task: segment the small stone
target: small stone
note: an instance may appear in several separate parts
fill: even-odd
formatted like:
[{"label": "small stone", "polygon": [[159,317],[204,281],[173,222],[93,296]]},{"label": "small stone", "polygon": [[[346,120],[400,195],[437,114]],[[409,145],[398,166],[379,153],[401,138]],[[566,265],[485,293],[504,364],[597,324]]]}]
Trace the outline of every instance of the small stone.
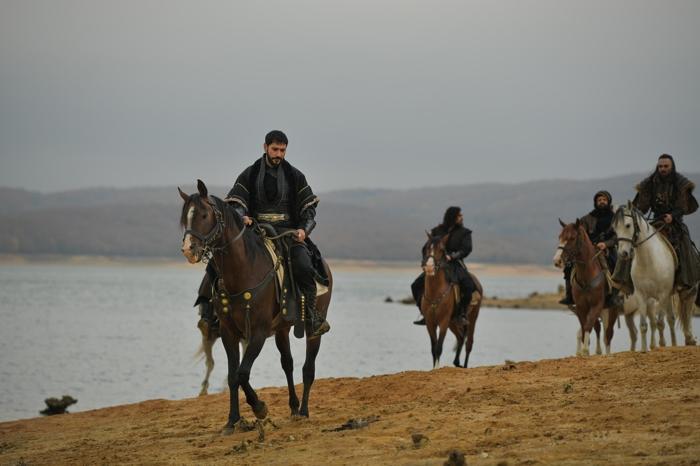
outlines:
[{"label": "small stone", "polygon": [[467,466],[464,453],[458,450],[453,450],[449,452],[448,459],[442,464],[445,466]]},{"label": "small stone", "polygon": [[420,448],[425,445],[428,441],[427,437],[420,433],[413,433],[411,437],[413,442],[414,448]]},{"label": "small stone", "polygon": [[485,459],[489,457],[489,454],[486,452],[482,452],[480,456]]},{"label": "small stone", "polygon": [[394,302],[393,299],[389,296],[387,296],[384,301],[386,303],[392,303]]},{"label": "small stone", "polygon": [[573,392],[573,384],[571,383],[566,383],[565,385],[564,383],[563,392],[565,393],[569,393]]}]

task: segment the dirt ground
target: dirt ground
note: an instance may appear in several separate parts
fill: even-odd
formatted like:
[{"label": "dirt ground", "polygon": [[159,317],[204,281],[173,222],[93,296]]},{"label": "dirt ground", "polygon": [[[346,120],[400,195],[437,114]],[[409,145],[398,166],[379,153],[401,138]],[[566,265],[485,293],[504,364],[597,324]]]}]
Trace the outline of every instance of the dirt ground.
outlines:
[{"label": "dirt ground", "polygon": [[[428,372],[410,372],[359,379],[347,378],[317,380],[312,392],[310,420],[290,419],[285,388],[264,388],[259,393],[270,409],[269,422],[264,425],[264,440],[257,430],[225,436],[219,435],[229,410],[227,393],[176,401],[156,400],[73,414],[0,423],[0,464],[257,464],[389,464],[442,465],[453,449],[463,452],[469,465],[601,464],[638,465],[700,465],[700,348],[659,349],[648,353],[619,353],[614,355],[514,363],[470,369],[444,368]],[[334,431],[352,418],[360,421],[358,429]],[[244,417],[253,418],[248,405],[242,405]]]}]

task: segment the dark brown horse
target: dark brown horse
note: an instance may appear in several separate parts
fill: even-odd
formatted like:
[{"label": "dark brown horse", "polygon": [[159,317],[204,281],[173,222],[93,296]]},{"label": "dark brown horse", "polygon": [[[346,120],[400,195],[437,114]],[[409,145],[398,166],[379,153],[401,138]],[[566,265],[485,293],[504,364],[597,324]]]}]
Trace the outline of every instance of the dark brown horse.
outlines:
[{"label": "dark brown horse", "polygon": [[[320,338],[306,339],[306,359],[303,368],[303,392],[301,407],[295,391],[293,376],[293,363],[289,339],[290,324],[282,318],[275,290],[275,274],[279,264],[275,264],[266,250],[262,238],[245,225],[240,215],[218,198],[209,196],[205,184],[198,179],[198,193],[189,196],[178,189],[184,202],[181,217],[181,224],[185,229],[182,252],[190,263],[198,263],[205,257],[213,264],[221,280],[217,293],[217,303],[215,307],[220,323],[220,335],[228,358],[228,383],[230,391],[230,412],[224,430],[225,434],[233,433],[240,419],[238,388],[242,388],[248,403],[258,419],[265,419],[268,411],[264,402],[260,400],[249,382],[251,369],[267,338],[274,335],[276,344],[281,356],[281,364],[287,379],[289,394],[289,404],[292,415],[309,416],[309,393],[315,378],[315,360],[320,347]],[[329,279],[328,293],[318,296],[317,311],[325,317],[330,303],[332,288],[332,278],[329,267],[324,263]],[[243,339],[247,344],[241,361],[239,344]]]},{"label": "dark brown horse", "polygon": [[[453,284],[448,281],[445,268],[447,264],[445,247],[449,236],[433,237],[428,233],[428,241],[423,249],[423,259],[422,266],[425,273],[425,285],[421,303],[421,312],[425,318],[427,330],[430,337],[433,362],[433,368],[439,367],[439,361],[442,351],[444,341],[448,327],[457,339],[455,358],[453,362],[456,367],[467,367],[469,356],[473,347],[475,327],[479,312],[483,295],[483,289],[480,283],[472,273],[471,276],[476,286],[476,290],[469,306],[466,324],[459,324],[451,319],[458,305],[457,293],[458,285]],[[466,340],[464,365],[460,365],[460,354]]]},{"label": "dark brown horse", "polygon": [[590,337],[591,330],[595,329],[598,336],[600,331],[599,319],[602,317],[604,325],[606,354],[610,354],[610,345],[614,330],[614,324],[617,319],[618,308],[605,309],[606,281],[605,273],[598,259],[601,252],[597,252],[579,219],[575,223],[567,224],[559,220],[563,229],[559,236],[559,244],[554,259],[554,265],[562,269],[566,262],[575,264],[571,280],[573,297],[575,304],[574,312],[579,320],[581,328],[577,340],[577,355],[589,355]]}]

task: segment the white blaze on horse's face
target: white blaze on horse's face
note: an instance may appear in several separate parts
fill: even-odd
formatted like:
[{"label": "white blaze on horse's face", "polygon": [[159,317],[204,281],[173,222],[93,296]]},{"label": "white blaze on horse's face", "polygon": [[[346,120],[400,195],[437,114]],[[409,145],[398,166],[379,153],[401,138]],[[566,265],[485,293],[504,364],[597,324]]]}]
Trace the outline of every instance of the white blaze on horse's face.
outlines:
[{"label": "white blaze on horse's face", "polygon": [[[189,263],[193,264],[198,262],[199,260],[198,254],[194,252],[197,249],[193,243],[193,239],[192,235],[188,233],[183,239],[182,251]],[[193,204],[188,211],[187,216],[187,222],[186,229],[189,230],[192,228],[192,223],[194,218],[195,212],[195,207]]]},{"label": "white blaze on horse's face", "polygon": [[560,268],[560,269],[564,267],[564,264],[562,259],[563,251],[564,246],[565,248],[566,242],[564,241],[560,241],[559,245],[553,258],[553,262],[555,267]]},{"label": "white blaze on horse's face", "polygon": [[429,250],[429,256],[425,263],[424,267],[423,268],[426,275],[430,276],[434,276],[435,274],[435,268],[434,251],[434,247],[431,243]]}]

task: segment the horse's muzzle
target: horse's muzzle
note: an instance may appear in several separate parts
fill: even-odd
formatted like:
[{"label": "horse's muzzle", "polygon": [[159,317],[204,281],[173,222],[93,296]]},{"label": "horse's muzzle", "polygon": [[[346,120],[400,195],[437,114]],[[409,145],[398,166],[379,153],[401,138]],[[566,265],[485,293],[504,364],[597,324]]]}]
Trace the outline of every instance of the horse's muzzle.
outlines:
[{"label": "horse's muzzle", "polygon": [[190,264],[194,264],[200,262],[202,258],[202,247],[192,241],[192,236],[187,234],[183,241],[183,245],[181,251]]}]

